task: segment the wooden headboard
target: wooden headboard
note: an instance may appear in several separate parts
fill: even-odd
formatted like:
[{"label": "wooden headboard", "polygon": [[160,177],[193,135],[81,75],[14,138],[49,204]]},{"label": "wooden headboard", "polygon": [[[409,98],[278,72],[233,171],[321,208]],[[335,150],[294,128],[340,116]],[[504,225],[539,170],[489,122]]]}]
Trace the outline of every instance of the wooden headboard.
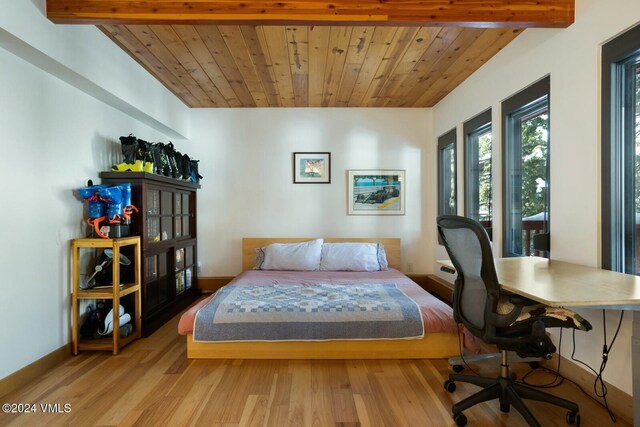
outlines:
[{"label": "wooden headboard", "polygon": [[[242,271],[253,269],[255,262],[255,249],[265,246],[272,243],[294,243],[312,240],[315,238],[242,238]],[[400,238],[324,238],[324,241],[328,243],[351,242],[359,242],[380,243],[384,245],[389,267],[400,270]]]}]

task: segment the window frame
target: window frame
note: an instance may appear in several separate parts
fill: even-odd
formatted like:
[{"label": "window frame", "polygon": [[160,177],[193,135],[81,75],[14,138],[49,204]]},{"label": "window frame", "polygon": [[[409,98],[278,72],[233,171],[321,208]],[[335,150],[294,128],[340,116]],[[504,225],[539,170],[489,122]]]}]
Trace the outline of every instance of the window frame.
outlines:
[{"label": "window frame", "polygon": [[443,211],[444,184],[443,175],[443,153],[445,149],[452,145],[453,149],[454,168],[453,173],[454,177],[453,181],[454,205],[454,215],[457,214],[457,209],[458,205],[457,201],[458,197],[457,184],[457,139],[456,128],[453,129],[438,137],[438,211],[438,215],[446,214]]},{"label": "window frame", "polygon": [[[470,169],[472,165],[471,157],[477,154],[470,149],[471,138],[477,135],[486,133],[487,131],[492,132],[492,110],[490,106],[489,108],[463,123],[464,142],[463,147],[464,171],[464,215],[469,218],[473,218],[471,210],[471,181],[470,183],[471,176]],[[491,171],[493,176],[493,148],[492,146],[491,159]],[[491,220],[493,223],[493,204],[491,200]],[[493,184],[492,186],[492,200],[493,198]],[[492,223],[491,228],[494,227]]]},{"label": "window frame", "polygon": [[[635,254],[634,239],[625,239],[625,234],[635,227],[635,208],[634,215],[626,215],[625,206],[635,206],[635,192],[623,190],[628,187],[635,188],[635,177],[626,173],[629,169],[635,170],[634,159],[635,141],[630,141],[624,137],[630,134],[629,129],[621,129],[621,125],[628,125],[636,119],[628,120],[634,109],[625,107],[626,116],[620,112],[620,107],[634,101],[632,95],[623,93],[623,69],[630,60],[640,55],[640,25],[636,25],[602,46],[601,65],[601,162],[602,180],[601,209],[602,225],[601,236],[602,240],[601,255],[602,268],[611,270],[636,274],[633,270]],[[625,256],[625,252],[631,252],[634,256]],[[628,155],[631,148],[632,155]]]},{"label": "window frame", "polygon": [[550,171],[551,119],[550,75],[547,75],[534,83],[501,102],[502,132],[502,237],[502,257],[509,257],[521,256],[520,254],[512,253],[509,246],[510,207],[509,202],[510,187],[509,182],[510,177],[508,168],[513,149],[509,146],[514,139],[513,130],[510,126],[513,121],[513,115],[530,108],[538,101],[546,97],[546,105],[548,120],[548,139],[546,172],[547,176],[547,204],[548,208],[547,219],[547,227],[550,228],[550,196],[551,180]]}]

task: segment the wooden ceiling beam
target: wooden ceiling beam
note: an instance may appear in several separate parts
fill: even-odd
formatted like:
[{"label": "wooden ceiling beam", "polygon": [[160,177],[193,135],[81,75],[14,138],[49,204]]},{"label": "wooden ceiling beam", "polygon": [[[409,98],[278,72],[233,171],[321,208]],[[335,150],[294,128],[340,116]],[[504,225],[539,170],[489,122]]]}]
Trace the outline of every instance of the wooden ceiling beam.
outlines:
[{"label": "wooden ceiling beam", "polygon": [[508,27],[567,27],[574,22],[575,0],[358,0],[344,0],[322,1],[318,0],[248,1],[225,0],[221,1],[194,0],[188,1],[158,0],[46,0],[47,16],[54,23],[69,24],[199,24],[236,25],[340,25],[443,26],[481,27],[485,28]]}]

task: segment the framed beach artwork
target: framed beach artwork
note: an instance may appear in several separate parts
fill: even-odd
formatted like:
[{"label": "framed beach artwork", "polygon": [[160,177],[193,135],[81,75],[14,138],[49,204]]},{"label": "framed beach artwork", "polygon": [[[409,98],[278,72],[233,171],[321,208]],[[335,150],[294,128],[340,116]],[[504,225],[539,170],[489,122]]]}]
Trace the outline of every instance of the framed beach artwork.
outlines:
[{"label": "framed beach artwork", "polygon": [[347,170],[348,198],[348,215],[405,215],[405,170]]},{"label": "framed beach artwork", "polygon": [[327,184],[331,183],[331,154],[328,152],[293,152],[293,184],[308,184],[312,183]]}]

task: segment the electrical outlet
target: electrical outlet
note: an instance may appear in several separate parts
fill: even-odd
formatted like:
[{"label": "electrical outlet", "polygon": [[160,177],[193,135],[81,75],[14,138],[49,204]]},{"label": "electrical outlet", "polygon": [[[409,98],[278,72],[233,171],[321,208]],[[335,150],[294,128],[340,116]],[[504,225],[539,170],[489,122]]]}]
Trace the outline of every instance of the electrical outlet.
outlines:
[{"label": "electrical outlet", "polygon": [[406,267],[407,273],[412,273],[413,271],[413,264],[411,263],[407,263]]},{"label": "electrical outlet", "polygon": [[199,275],[202,271],[202,262],[200,261],[198,261],[197,266],[197,272]]}]

